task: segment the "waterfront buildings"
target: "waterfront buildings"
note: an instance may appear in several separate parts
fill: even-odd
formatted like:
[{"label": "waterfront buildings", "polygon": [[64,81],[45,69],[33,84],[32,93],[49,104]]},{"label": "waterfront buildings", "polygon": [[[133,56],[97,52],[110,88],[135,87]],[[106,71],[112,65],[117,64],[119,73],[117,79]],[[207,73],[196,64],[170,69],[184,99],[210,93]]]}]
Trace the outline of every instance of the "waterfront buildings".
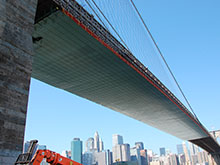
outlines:
[{"label": "waterfront buildings", "polygon": [[[112,152],[109,150],[104,150],[104,144],[97,131],[94,136],[87,139],[85,143],[85,151],[82,155],[82,164],[85,165],[216,165],[211,157],[207,152],[203,151],[199,151],[199,148],[195,145],[189,143],[188,146],[184,141],[181,145],[177,145],[177,150],[178,154],[173,153],[172,151],[163,147],[159,147],[159,154],[154,153],[151,149],[144,149],[144,142],[135,142],[135,145],[131,148],[129,143],[123,143],[123,138],[121,135],[115,134],[112,137]],[[81,147],[81,142],[79,138],[76,138],[70,143],[75,145],[73,148]],[[65,151],[63,155],[67,155],[68,151]],[[71,146],[71,154],[72,152],[72,144]],[[72,158],[75,156],[73,152]],[[82,149],[81,152],[82,154]]]}]

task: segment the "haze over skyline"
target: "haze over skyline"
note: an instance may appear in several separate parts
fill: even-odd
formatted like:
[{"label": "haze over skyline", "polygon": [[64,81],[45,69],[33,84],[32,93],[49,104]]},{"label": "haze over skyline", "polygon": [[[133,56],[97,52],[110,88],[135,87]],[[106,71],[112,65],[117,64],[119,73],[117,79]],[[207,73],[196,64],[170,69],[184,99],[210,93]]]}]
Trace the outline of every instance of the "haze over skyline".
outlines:
[{"label": "haze over skyline", "polygon": [[[218,105],[220,89],[219,87],[220,81],[219,73],[220,69],[219,63],[220,59],[220,52],[219,47],[220,35],[219,31],[220,25],[218,21],[220,2],[216,0],[211,2],[191,1],[187,0],[182,2],[172,0],[167,2],[161,1],[151,1],[145,2],[137,0],[135,2],[147,24],[158,45],[162,51],[167,61],[200,120],[204,124],[208,130],[216,129],[220,129],[219,110]],[[137,141],[143,141],[146,149],[152,149],[156,152],[161,147],[169,148],[176,153],[176,145],[183,141],[160,131],[145,124],[108,109],[102,106],[59,89],[53,87],[32,78],[29,99],[25,140],[38,139],[41,144],[46,144],[49,149],[59,152],[70,147],[70,142],[74,137],[78,137],[84,141],[98,131],[105,143],[105,147],[111,149],[112,134],[121,134],[124,138],[124,142],[133,145]]]}]

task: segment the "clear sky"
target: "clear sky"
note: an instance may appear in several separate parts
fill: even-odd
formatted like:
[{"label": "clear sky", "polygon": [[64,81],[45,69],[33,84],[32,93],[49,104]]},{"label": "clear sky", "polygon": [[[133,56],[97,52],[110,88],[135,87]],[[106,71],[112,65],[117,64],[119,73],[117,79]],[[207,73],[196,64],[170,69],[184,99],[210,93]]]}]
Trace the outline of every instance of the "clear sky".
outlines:
[{"label": "clear sky", "polygon": [[[220,96],[220,44],[220,23],[219,19],[220,15],[220,0],[212,0],[208,1],[204,0],[170,0],[166,1],[162,0],[134,0],[138,8],[176,77],[184,92],[189,100],[201,122],[205,125],[208,130],[216,129],[220,129],[220,110],[219,106]],[[133,146],[136,141],[143,141],[146,149],[152,149],[156,152],[159,152],[159,147],[165,147],[170,149],[176,153],[176,144],[181,143],[181,140],[160,131],[147,125],[89,101],[59,89],[53,87],[32,78],[31,83],[29,100],[26,127],[25,140],[38,139],[40,144],[46,144],[48,148],[57,152],[70,149],[70,141],[75,137],[79,137],[84,141],[93,136],[96,130],[104,141],[105,148],[112,148],[112,134],[116,133],[122,135],[125,142]]]}]

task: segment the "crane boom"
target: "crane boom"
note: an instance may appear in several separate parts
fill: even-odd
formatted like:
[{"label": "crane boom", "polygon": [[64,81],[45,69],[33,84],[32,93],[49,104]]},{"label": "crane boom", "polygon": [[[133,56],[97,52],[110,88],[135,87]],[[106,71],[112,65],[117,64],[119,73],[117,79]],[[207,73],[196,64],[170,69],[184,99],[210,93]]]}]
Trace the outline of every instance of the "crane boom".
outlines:
[{"label": "crane boom", "polygon": [[37,150],[36,154],[34,156],[31,161],[31,165],[40,165],[40,163],[44,160],[42,159],[46,158],[46,161],[52,165],[83,165],[70,159],[60,155],[60,154],[54,152],[49,150]]},{"label": "crane boom", "polygon": [[46,159],[46,162],[51,164],[52,165],[83,165],[81,164],[63,156],[55,152],[48,150],[37,150],[33,157],[32,159],[32,157],[35,148],[38,141],[36,140],[32,140],[31,142],[30,140],[30,145],[27,151],[27,153],[20,154],[17,159],[15,163],[15,165],[40,165],[44,158]]}]

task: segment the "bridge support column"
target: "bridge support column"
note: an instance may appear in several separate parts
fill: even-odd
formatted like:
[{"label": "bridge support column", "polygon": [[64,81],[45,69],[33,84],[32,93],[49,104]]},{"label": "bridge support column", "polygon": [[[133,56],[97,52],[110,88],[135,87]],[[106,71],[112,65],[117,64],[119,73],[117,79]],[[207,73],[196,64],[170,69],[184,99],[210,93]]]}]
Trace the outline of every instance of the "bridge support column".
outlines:
[{"label": "bridge support column", "polygon": [[32,57],[33,53],[32,42],[32,34],[36,8],[37,0],[1,0],[0,3],[0,165],[12,165],[19,153],[21,153],[23,144],[24,133],[26,120],[26,115],[30,80],[32,68]]}]

